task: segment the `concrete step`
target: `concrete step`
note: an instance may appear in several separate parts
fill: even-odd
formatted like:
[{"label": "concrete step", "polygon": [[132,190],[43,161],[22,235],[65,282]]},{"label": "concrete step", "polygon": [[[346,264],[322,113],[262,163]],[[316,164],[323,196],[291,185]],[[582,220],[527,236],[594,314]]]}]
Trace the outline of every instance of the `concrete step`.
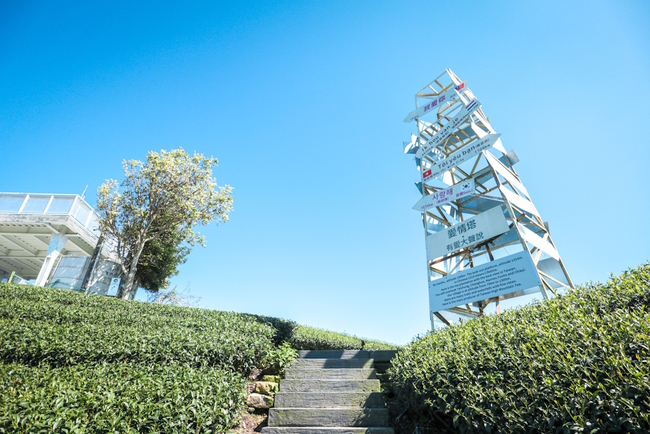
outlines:
[{"label": "concrete step", "polygon": [[393,428],[383,427],[270,427],[266,426],[261,431],[262,434],[394,434]]},{"label": "concrete step", "polygon": [[375,362],[382,362],[380,363],[390,362],[395,355],[397,354],[397,350],[373,350],[369,352],[369,358],[374,359]]},{"label": "concrete step", "polygon": [[298,358],[340,359],[373,359],[377,362],[389,362],[397,354],[397,350],[298,350]]},{"label": "concrete step", "polygon": [[296,368],[301,369],[337,369],[341,368],[360,369],[370,369],[374,368],[374,361],[371,359],[328,359],[306,358],[295,359],[290,369]]},{"label": "concrete step", "polygon": [[382,408],[359,409],[357,408],[269,408],[268,426],[279,426],[288,427],[294,426],[310,427],[314,426],[325,427],[385,427],[389,425],[389,416],[388,409]]},{"label": "concrete step", "polygon": [[369,351],[363,350],[298,350],[298,357],[301,358],[334,359],[370,359]]},{"label": "concrete step", "polygon": [[318,380],[296,379],[283,379],[280,384],[280,392],[309,392],[316,393],[321,392],[325,393],[330,392],[377,392],[381,391],[380,386],[380,381],[375,379],[359,380]]},{"label": "concrete step", "polygon": [[375,369],[377,373],[386,373],[391,366],[391,362],[374,362],[373,364]]},{"label": "concrete step", "polygon": [[376,373],[374,369],[354,369],[346,368],[316,369],[305,369],[292,367],[285,371],[285,379],[342,379],[377,379]]},{"label": "concrete step", "polygon": [[274,405],[278,408],[337,408],[354,407],[377,408],[385,408],[385,403],[383,393],[373,392],[368,392],[364,393],[352,392],[326,393],[312,393],[308,392],[298,393],[290,393],[280,392],[275,395]]}]

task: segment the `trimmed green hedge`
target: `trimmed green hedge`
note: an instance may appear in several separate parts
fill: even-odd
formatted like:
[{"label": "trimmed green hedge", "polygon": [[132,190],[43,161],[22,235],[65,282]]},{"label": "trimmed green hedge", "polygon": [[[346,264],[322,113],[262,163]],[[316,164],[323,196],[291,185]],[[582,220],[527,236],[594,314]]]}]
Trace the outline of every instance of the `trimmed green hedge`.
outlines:
[{"label": "trimmed green hedge", "polygon": [[500,316],[489,316],[433,332],[413,342],[396,356],[389,371],[398,406],[407,411],[404,417],[435,432],[436,427],[463,433],[558,433],[581,432],[590,433],[623,432],[650,433],[650,264],[645,264],[603,284],[590,284],[552,300],[509,311]]},{"label": "trimmed green hedge", "polygon": [[258,366],[273,347],[271,339],[275,332],[272,327],[260,323],[249,315],[134,302],[130,303],[113,298],[81,294],[70,291],[1,284],[0,289],[0,360],[35,365],[44,362],[57,366],[81,363],[126,362],[157,363],[178,363],[190,366],[216,366],[246,374]]},{"label": "trimmed green hedge", "polygon": [[397,346],[379,341],[368,340],[345,334],[338,333],[306,326],[299,326],[295,327],[288,341],[293,348],[300,350],[343,350],[347,349],[352,350],[356,349],[375,350],[389,350],[399,348]]},{"label": "trimmed green hedge", "polygon": [[248,315],[132,302],[62,290],[0,284],[0,428],[0,432],[225,432],[238,424],[240,412],[246,400],[246,377],[254,368],[263,368],[274,352],[272,340],[276,329]]},{"label": "trimmed green hedge", "polygon": [[33,365],[44,363],[61,366],[83,363],[105,363],[128,362],[152,364],[176,363],[194,367],[211,366],[234,370],[247,375],[253,368],[259,367],[263,357],[271,351],[272,345],[266,329],[259,327],[235,327],[242,322],[234,321],[232,330],[217,329],[210,332],[199,332],[170,326],[141,331],[129,325],[61,324],[54,324],[44,321],[13,318],[3,320],[0,326],[0,358],[6,362],[17,362]]},{"label": "trimmed green hedge", "polygon": [[[359,348],[362,340],[354,337],[301,326],[291,321],[269,317],[133,302],[63,290],[0,283],[0,433],[31,432],[225,432],[238,424],[240,412],[246,401],[246,376],[255,369],[276,365],[280,370],[288,364],[292,353],[280,345],[285,342],[300,349],[338,349]],[[372,345],[387,345],[367,340]]]},{"label": "trimmed green hedge", "polygon": [[69,432],[133,433],[146,432],[199,432],[203,433],[222,432],[238,423],[238,411],[246,397],[245,388],[246,381],[240,375],[211,368],[193,368],[176,364],[168,366],[160,365],[124,364],[77,365],[54,368],[46,364],[35,367],[9,363],[0,365],[0,433]]},{"label": "trimmed green hedge", "polygon": [[276,345],[280,345],[287,341],[294,349],[301,350],[353,350],[357,349],[376,350],[385,350],[398,349],[399,346],[379,341],[361,338],[351,335],[300,325],[292,321],[273,317],[259,316],[254,317],[263,323],[271,325],[276,331],[273,340]]}]

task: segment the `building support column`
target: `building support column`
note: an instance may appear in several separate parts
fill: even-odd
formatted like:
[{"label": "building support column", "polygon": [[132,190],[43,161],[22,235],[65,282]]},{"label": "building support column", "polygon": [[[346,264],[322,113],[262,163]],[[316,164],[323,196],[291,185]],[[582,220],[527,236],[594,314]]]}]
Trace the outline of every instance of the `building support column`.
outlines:
[{"label": "building support column", "polygon": [[98,260],[100,257],[101,251],[103,247],[104,242],[104,238],[103,233],[101,233],[96,245],[85,273],[84,278],[82,282],[81,287],[83,290],[87,291],[91,276],[93,272]]},{"label": "building support column", "polygon": [[45,286],[54,264],[64,247],[69,237],[62,234],[53,234],[50,240],[47,255],[37,277],[35,284],[37,286]]}]

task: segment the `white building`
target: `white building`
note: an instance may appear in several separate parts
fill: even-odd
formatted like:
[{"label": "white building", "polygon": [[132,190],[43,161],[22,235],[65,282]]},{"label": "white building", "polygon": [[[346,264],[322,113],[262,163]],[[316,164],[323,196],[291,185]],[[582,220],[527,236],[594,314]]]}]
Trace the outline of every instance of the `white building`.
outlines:
[{"label": "white building", "polygon": [[[6,281],[12,273],[38,286],[55,286],[78,290],[82,281],[99,238],[98,214],[79,195],[20,193],[0,193],[0,281]],[[110,279],[116,272],[115,263],[118,259],[111,247],[105,243],[100,252],[99,270],[94,270],[91,285],[91,292],[106,293]]]}]

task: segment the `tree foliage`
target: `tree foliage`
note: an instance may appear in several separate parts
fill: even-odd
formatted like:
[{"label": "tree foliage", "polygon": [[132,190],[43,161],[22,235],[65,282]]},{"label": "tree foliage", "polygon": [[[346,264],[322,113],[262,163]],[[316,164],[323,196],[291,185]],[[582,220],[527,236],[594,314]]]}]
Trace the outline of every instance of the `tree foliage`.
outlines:
[{"label": "tree foliage", "polygon": [[185,307],[197,307],[201,297],[193,296],[188,286],[183,290],[179,290],[175,287],[168,290],[162,289],[156,292],[151,292],[148,294],[147,301],[154,304],[178,306]]},{"label": "tree foliage", "polygon": [[144,247],[138,263],[135,280],[138,286],[152,293],[168,288],[169,278],[178,274],[178,266],[186,262],[187,256],[191,250],[190,246],[186,243],[184,243],[180,234],[173,232],[162,237],[153,239],[146,243]]},{"label": "tree foliage", "polygon": [[[150,287],[160,286],[162,276],[184,260],[188,251],[182,249],[182,242],[192,246],[197,243],[204,245],[204,238],[193,230],[198,225],[206,225],[213,221],[226,222],[232,207],[232,188],[228,186],[219,187],[212,175],[212,169],[218,162],[216,158],[208,157],[195,153],[191,156],[180,148],[171,151],[149,152],[146,161],[133,160],[123,161],[124,179],[119,183],[115,180],[108,180],[97,189],[100,228],[106,236],[113,238],[116,242],[117,253],[120,259],[123,277],[118,296],[126,299],[137,289],[134,284],[143,251],[148,243],[152,243],[145,253],[146,262],[151,268],[141,277]],[[166,256],[171,262],[167,265],[163,260]]]}]

